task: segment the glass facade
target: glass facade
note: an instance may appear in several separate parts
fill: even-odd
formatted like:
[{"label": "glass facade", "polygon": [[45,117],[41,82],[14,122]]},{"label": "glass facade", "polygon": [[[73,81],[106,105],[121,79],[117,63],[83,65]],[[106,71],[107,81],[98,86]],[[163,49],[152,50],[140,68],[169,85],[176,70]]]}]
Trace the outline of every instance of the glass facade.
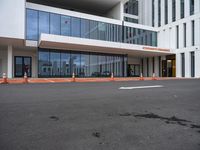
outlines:
[{"label": "glass facade", "polygon": [[183,40],[184,44],[184,47],[188,46],[187,45],[187,36],[186,27],[186,23],[183,24],[183,29],[184,41]]},{"label": "glass facade", "polygon": [[155,22],[155,9],[154,11],[155,7],[155,0],[152,0],[152,24],[153,28],[155,25],[154,20]]},{"label": "glass facade", "polygon": [[78,52],[72,51],[54,50],[44,49],[39,49],[38,56],[39,54],[38,75],[40,77],[71,77],[74,72],[77,77],[110,77],[112,72],[115,76],[120,77],[127,76],[126,65],[127,67],[127,56],[125,55],[116,55],[97,53]]},{"label": "glass facade", "polygon": [[160,28],[161,24],[161,0],[158,0],[158,25]]},{"label": "glass facade", "polygon": [[181,71],[182,77],[185,77],[185,54],[183,53],[181,53]]},{"label": "glass facade", "polygon": [[[134,41],[130,42],[130,37],[126,35],[125,37],[123,34],[122,29],[125,28],[124,32],[128,27],[125,27],[121,25],[111,24],[103,22],[96,21],[80,18],[73,17],[64,15],[54,14],[56,13],[51,13],[29,9],[26,10],[27,13],[26,18],[27,16],[26,31],[26,39],[28,40],[32,40],[36,41],[38,40],[41,33],[53,34],[58,35],[77,37],[84,38],[100,40],[116,42],[121,42],[146,45],[153,46],[157,46],[157,33],[152,31],[148,31],[141,29],[132,28],[131,30],[136,31],[137,36],[134,36]],[[146,42],[142,42],[143,40],[145,41],[146,39]],[[125,38],[128,37],[128,39]]]},{"label": "glass facade", "polygon": [[191,77],[195,77],[195,52],[190,52],[191,58]]},{"label": "glass facade", "polygon": [[131,18],[127,17],[124,17],[124,21],[130,22],[133,23],[137,23],[138,25],[138,19]]},{"label": "glass facade", "polygon": [[124,36],[125,41],[123,42],[128,43],[142,45],[148,45],[157,46],[157,33],[155,32],[150,31],[146,30],[139,29],[130,27],[124,27],[124,34],[125,38]]}]

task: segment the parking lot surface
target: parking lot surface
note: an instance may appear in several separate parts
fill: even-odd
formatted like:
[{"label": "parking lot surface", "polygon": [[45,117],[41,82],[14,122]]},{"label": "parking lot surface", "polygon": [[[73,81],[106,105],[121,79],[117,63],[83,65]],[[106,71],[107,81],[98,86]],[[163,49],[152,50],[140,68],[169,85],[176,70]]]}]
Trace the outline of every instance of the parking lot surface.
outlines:
[{"label": "parking lot surface", "polygon": [[20,84],[0,85],[0,150],[200,150],[200,79],[187,80],[146,81],[113,82],[99,83],[56,83],[34,84]]}]

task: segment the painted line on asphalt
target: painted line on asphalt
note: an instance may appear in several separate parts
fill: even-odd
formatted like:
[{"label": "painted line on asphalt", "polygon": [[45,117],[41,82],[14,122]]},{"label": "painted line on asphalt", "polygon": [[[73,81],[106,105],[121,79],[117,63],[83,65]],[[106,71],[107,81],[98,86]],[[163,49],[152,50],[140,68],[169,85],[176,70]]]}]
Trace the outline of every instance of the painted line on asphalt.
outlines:
[{"label": "painted line on asphalt", "polygon": [[141,89],[154,88],[160,88],[165,86],[161,85],[154,85],[152,86],[143,86],[129,87],[121,87],[118,89],[123,90],[128,90],[137,89]]}]

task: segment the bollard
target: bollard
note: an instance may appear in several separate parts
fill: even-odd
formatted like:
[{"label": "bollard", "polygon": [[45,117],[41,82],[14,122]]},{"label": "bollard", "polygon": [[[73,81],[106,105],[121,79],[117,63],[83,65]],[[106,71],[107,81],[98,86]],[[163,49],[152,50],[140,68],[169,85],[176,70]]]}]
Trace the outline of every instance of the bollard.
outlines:
[{"label": "bollard", "polygon": [[28,83],[28,79],[26,71],[24,74],[24,82],[25,84]]},{"label": "bollard", "polygon": [[115,74],[111,73],[111,81],[114,81],[114,75]]},{"label": "bollard", "polygon": [[7,78],[6,73],[3,73],[3,80],[2,84],[8,84],[8,82]]},{"label": "bollard", "polygon": [[75,73],[73,73],[72,76],[72,82],[75,82]]},{"label": "bollard", "polygon": [[157,80],[155,76],[155,73],[153,73],[152,80]]},{"label": "bollard", "polygon": [[143,74],[141,72],[140,77],[139,81],[140,80],[144,80]]}]

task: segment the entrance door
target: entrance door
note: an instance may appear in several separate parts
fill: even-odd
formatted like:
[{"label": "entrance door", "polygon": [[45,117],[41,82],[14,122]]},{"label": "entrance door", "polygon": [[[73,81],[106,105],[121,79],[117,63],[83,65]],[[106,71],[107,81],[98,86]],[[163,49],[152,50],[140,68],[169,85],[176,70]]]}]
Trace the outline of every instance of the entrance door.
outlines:
[{"label": "entrance door", "polygon": [[26,71],[27,76],[30,77],[32,76],[32,67],[31,69],[32,63],[32,59],[31,57],[15,56],[14,63],[15,67],[15,71],[14,76],[17,77],[23,77]]},{"label": "entrance door", "polygon": [[140,65],[129,64],[128,67],[128,76],[131,77],[139,77],[140,75]]}]

